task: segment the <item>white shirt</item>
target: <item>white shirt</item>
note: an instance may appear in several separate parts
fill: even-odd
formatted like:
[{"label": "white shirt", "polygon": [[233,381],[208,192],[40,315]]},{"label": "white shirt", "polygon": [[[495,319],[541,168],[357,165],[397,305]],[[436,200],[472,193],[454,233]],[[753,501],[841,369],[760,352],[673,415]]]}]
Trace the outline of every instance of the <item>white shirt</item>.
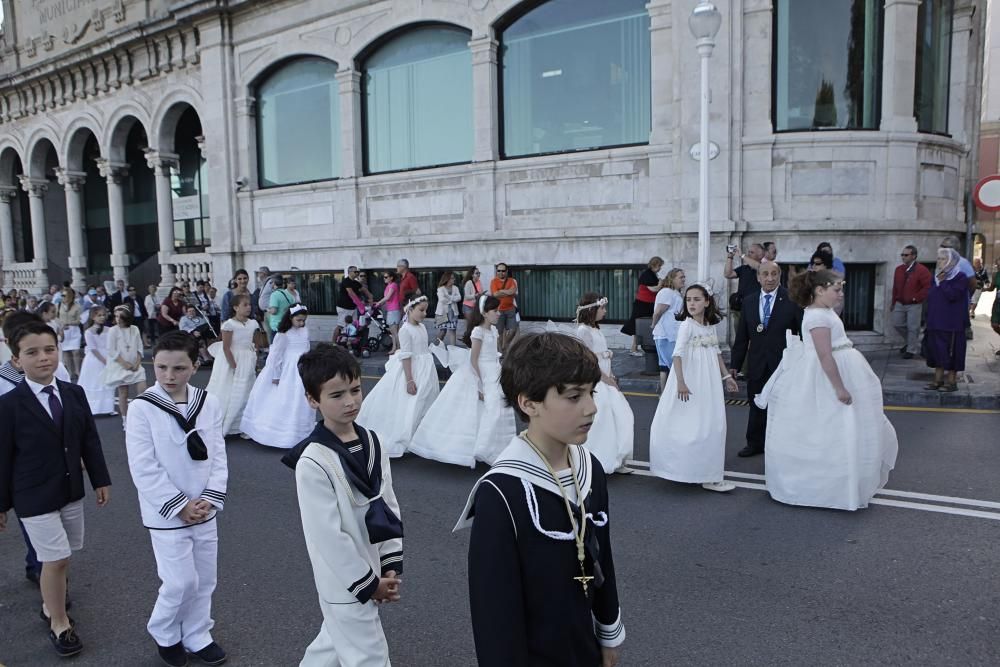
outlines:
[{"label": "white shirt", "polygon": [[55,395],[62,404],[62,399],[54,377],[49,384],[43,385],[33,381],[25,376],[25,381],[31,389],[37,399],[45,411],[51,418],[52,414],[49,405],[49,395],[43,391],[47,386],[53,386]]},{"label": "white shirt", "polygon": [[663,339],[675,341],[681,323],[676,320],[676,315],[683,311],[684,306],[683,299],[679,292],[671,288],[664,288],[657,292],[654,304],[654,313],[656,305],[666,305],[670,307],[662,315],[653,329],[652,334],[654,339]]},{"label": "white shirt", "polygon": [[767,292],[762,289],[760,294],[759,307],[759,320],[762,325],[764,321],[764,313],[765,297],[769,295],[771,296],[770,307],[771,315],[773,315],[774,309],[777,299],[777,292],[778,288],[777,287],[771,292]]}]

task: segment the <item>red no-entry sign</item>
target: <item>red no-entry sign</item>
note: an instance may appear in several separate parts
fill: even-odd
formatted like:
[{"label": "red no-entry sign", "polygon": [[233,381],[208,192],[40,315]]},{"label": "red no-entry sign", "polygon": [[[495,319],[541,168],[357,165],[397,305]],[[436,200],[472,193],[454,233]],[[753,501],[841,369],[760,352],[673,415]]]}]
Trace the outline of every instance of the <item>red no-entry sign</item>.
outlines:
[{"label": "red no-entry sign", "polygon": [[1000,211],[1000,175],[991,175],[980,180],[973,189],[973,199],[976,206],[981,210],[989,212],[995,212]]}]

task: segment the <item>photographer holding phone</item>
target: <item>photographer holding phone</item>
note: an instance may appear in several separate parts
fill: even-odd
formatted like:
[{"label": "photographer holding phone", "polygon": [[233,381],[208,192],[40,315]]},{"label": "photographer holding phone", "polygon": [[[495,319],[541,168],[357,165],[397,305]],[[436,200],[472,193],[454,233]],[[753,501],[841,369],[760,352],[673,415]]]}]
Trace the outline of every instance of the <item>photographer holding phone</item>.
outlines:
[{"label": "photographer holding phone", "polygon": [[746,254],[741,255],[742,264],[734,269],[733,265],[735,256],[739,251],[738,245],[727,245],[727,260],[724,273],[724,277],[728,279],[739,279],[736,292],[730,295],[729,307],[731,311],[741,312],[742,301],[746,296],[760,291],[761,287],[757,277],[757,271],[765,255],[764,247],[758,243],[753,243]]}]

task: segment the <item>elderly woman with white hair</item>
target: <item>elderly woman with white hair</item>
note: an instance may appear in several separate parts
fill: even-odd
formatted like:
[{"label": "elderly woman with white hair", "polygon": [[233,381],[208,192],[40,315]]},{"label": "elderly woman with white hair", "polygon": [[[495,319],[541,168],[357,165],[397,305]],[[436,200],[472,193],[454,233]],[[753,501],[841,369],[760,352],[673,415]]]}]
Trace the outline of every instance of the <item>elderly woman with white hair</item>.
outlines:
[{"label": "elderly woman with white hair", "polygon": [[925,353],[927,364],[935,369],[934,380],[924,388],[941,392],[957,392],[957,373],[964,370],[967,345],[965,331],[968,324],[969,280],[959,267],[960,255],[955,249],[941,247],[938,251],[934,280],[928,292],[925,342],[926,346]]}]

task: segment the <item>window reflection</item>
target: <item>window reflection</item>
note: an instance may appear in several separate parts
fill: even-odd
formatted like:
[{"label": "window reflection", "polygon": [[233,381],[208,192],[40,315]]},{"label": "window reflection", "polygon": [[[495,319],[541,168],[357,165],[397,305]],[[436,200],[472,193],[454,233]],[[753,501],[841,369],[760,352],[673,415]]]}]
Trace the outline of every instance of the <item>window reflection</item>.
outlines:
[{"label": "window reflection", "polygon": [[340,177],[340,130],[338,85],[335,77],[338,65],[322,58],[303,58],[289,63],[271,74],[257,89],[258,164],[260,185],[264,187],[332,179]]},{"label": "window reflection", "polygon": [[953,0],[922,0],[918,10],[918,24],[914,111],[919,131],[945,134],[948,130],[948,116]]},{"label": "window reflection", "polygon": [[410,30],[383,45],[365,60],[364,85],[366,138],[366,172],[371,173],[401,170],[472,161],[473,140],[472,113],[472,67],[469,32],[448,26],[425,26]]},{"label": "window reflection", "polygon": [[883,1],[879,0],[777,0],[775,28],[775,78],[774,121],[776,130],[855,129],[878,129],[880,109],[882,24]]},{"label": "window reflection", "polygon": [[502,32],[500,54],[502,75],[503,157],[580,150],[620,145],[648,143],[650,131],[650,50],[649,17],[644,0],[550,0],[518,18]]}]

